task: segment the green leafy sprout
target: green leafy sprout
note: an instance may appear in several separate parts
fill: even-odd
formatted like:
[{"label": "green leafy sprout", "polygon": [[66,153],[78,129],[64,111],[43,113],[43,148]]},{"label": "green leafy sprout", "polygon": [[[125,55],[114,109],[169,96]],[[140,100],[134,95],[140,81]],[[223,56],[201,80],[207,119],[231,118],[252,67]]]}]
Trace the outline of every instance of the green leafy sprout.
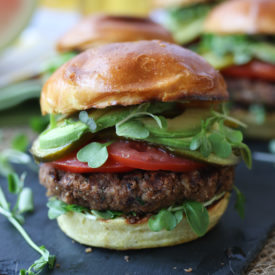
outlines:
[{"label": "green leafy sprout", "polygon": [[77,53],[72,51],[70,52],[68,52],[60,54],[52,58],[46,63],[44,65],[43,71],[46,76],[50,76],[52,74],[60,67],[65,63],[70,60],[77,55]]},{"label": "green leafy sprout", "polygon": [[107,161],[108,157],[108,153],[107,148],[111,143],[112,142],[108,142],[103,144],[96,142],[92,142],[84,147],[78,151],[77,155],[77,159],[82,162],[87,162],[89,167],[93,168],[97,168],[101,166]]},{"label": "green leafy sprout", "polygon": [[5,176],[7,179],[9,192],[17,196],[15,204],[13,207],[9,204],[1,187],[0,188],[0,214],[4,215],[9,221],[18,231],[29,245],[42,256],[30,266],[28,270],[23,269],[19,271],[21,275],[34,275],[40,273],[47,264],[49,268],[53,268],[55,260],[55,256],[51,255],[47,249],[43,246],[37,246],[22,226],[24,222],[24,218],[23,214],[34,210],[33,197],[32,190],[28,187],[24,187],[24,184],[26,173],[24,173],[19,177],[11,165],[11,163],[23,164],[35,171],[37,171],[37,167],[33,162],[30,156],[25,153],[28,145],[28,137],[21,133],[12,138],[12,148],[3,150],[0,154],[0,175]]},{"label": "green leafy sprout", "polygon": [[65,214],[69,212],[73,212],[84,213],[82,214],[93,216],[104,219],[113,219],[117,217],[121,216],[124,214],[122,212],[116,211],[106,210],[108,211],[89,210],[88,208],[76,205],[77,204],[67,204],[59,200],[54,197],[52,197],[47,204],[48,208],[49,208],[48,215],[49,219],[55,219],[61,215]]},{"label": "green leafy sprout", "polygon": [[[41,134],[38,139],[40,148],[43,150],[63,148],[75,142],[90,133],[96,133],[105,129],[109,128],[117,137],[135,140],[142,140],[167,147],[170,150],[178,150],[180,154],[197,158],[204,161],[216,163],[224,163],[223,160],[227,160],[231,163],[236,163],[239,157],[243,158],[247,166],[251,167],[252,163],[251,154],[249,148],[242,142],[243,136],[240,130],[229,127],[229,125],[234,125],[234,127],[246,127],[246,125],[234,118],[229,116],[224,107],[221,111],[212,110],[201,122],[201,118],[197,118],[197,125],[188,127],[192,130],[183,130],[174,133],[167,130],[168,120],[162,115],[176,109],[175,105],[171,103],[145,103],[137,106],[114,108],[110,107],[103,111],[99,109],[92,109],[88,111],[80,111],[78,121],[75,116],[71,118],[51,123],[48,129]],[[106,162],[107,148],[99,150],[98,144],[87,146],[79,154],[78,160],[88,163],[87,152],[85,155],[85,162],[83,157],[84,151],[91,152],[90,168],[98,164],[91,164],[98,158],[98,163],[102,165]],[[157,127],[153,126],[152,121],[156,123]],[[107,135],[105,138],[110,139]]]},{"label": "green leafy sprout", "polygon": [[199,150],[204,157],[208,157],[212,153],[222,158],[226,158],[230,156],[234,150],[238,149],[240,152],[248,168],[252,168],[252,159],[250,150],[247,145],[242,142],[243,138],[243,133],[239,130],[233,129],[227,126],[226,127],[226,123],[232,123],[240,127],[246,127],[246,125],[239,121],[234,118],[228,116],[224,108],[222,113],[212,110],[212,116],[201,122],[201,129],[199,133],[192,138],[189,149],[194,151]]},{"label": "green leafy sprout", "polygon": [[28,270],[23,269],[19,271],[21,275],[32,275],[39,274],[47,264],[50,269],[54,267],[55,260],[55,256],[50,254],[48,250],[43,246],[37,246],[22,226],[24,220],[23,213],[33,211],[34,208],[33,203],[33,197],[31,188],[24,187],[24,182],[26,174],[23,174],[19,177],[16,173],[12,173],[7,176],[8,184],[8,188],[11,193],[17,195],[17,199],[13,209],[7,201],[3,191],[0,186],[0,214],[4,215],[9,221],[18,231],[28,244],[42,256],[37,260],[30,266]]},{"label": "green leafy sprout", "polygon": [[245,198],[242,192],[235,186],[233,187],[236,194],[236,196],[237,198],[234,206],[238,213],[241,218],[243,219],[245,215]]},{"label": "green leafy sprout", "polygon": [[162,21],[160,23],[164,25],[173,35],[175,40],[180,44],[185,44],[191,42],[201,34],[203,29],[203,25],[205,18],[210,10],[215,5],[217,1],[216,1],[210,3],[206,3],[192,4],[185,7],[175,7],[167,9],[163,11]]},{"label": "green leafy sprout", "polygon": [[[171,206],[166,209],[161,209],[158,213],[151,216],[148,221],[148,225],[151,231],[156,232],[163,230],[172,231],[180,223],[185,215],[187,222],[192,230],[199,236],[203,236],[207,231],[209,224],[209,216],[206,207],[221,199],[225,195],[225,191],[217,195],[216,195],[209,201],[202,203],[194,201],[184,201],[181,205]],[[47,205],[49,209],[48,214],[49,219],[55,219],[61,215],[71,212],[81,213],[88,216],[93,219],[99,218],[102,219],[113,219],[126,215],[121,212],[108,210],[104,211],[91,210],[85,207],[79,206],[75,204],[67,204],[53,197],[49,201]],[[244,196],[238,188],[234,186],[237,196],[235,208],[242,219],[244,216],[244,206],[245,200]],[[128,213],[132,215],[137,215],[134,213]]]},{"label": "green leafy sprout", "polygon": [[8,148],[1,151],[0,156],[0,175],[1,175],[7,178],[8,174],[14,173],[14,169],[12,167],[10,163],[27,165],[31,170],[36,171],[37,171],[37,166],[33,161],[31,157],[27,154],[25,152],[29,143],[29,141],[26,135],[22,133],[20,133],[14,137],[13,138],[11,143],[12,147],[13,148]]},{"label": "green leafy sprout", "polygon": [[[231,60],[230,63],[239,65],[248,63],[255,58],[262,61],[270,63],[275,64],[275,46],[274,42],[270,41],[267,36],[261,35],[255,36],[257,35],[223,35],[205,34],[202,39],[200,43],[196,46],[195,50],[207,58],[209,52],[215,55],[215,59],[212,58],[208,60],[214,67],[218,68],[220,66],[215,66],[214,60],[227,60],[225,59]],[[225,65],[230,65],[226,61]]]}]

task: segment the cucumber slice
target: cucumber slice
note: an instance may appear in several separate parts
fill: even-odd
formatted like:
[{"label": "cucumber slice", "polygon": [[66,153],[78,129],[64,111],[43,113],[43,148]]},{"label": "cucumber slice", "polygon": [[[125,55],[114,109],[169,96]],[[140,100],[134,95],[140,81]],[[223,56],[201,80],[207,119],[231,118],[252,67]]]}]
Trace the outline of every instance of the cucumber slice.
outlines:
[{"label": "cucumber slice", "polygon": [[2,1],[2,5],[0,11],[0,15],[2,22],[6,22],[0,26],[0,51],[9,45],[21,32],[26,26],[30,20],[35,8],[37,4],[37,0],[10,0],[6,1]]},{"label": "cucumber slice", "polygon": [[39,139],[36,139],[33,144],[30,151],[34,157],[37,161],[44,161],[42,162],[52,161],[61,157],[75,148],[73,143],[67,144],[61,147],[52,149],[42,149],[40,148]]}]

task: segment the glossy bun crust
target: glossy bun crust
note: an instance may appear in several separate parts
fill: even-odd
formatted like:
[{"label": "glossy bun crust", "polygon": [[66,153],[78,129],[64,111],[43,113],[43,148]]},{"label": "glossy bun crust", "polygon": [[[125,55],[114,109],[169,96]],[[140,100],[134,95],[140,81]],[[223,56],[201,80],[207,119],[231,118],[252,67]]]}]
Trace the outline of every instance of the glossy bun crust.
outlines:
[{"label": "glossy bun crust", "polygon": [[153,0],[153,3],[154,7],[158,8],[169,7],[182,7],[191,5],[199,3],[213,2],[213,0]]},{"label": "glossy bun crust", "polygon": [[92,47],[104,44],[116,42],[122,42],[144,40],[150,40],[157,39],[169,42],[173,42],[173,39],[170,33],[160,25],[147,18],[135,17],[108,15],[98,14],[87,17],[82,20],[74,27],[65,34],[57,43],[57,49],[59,52],[76,51],[83,51]]},{"label": "glossy bun crust", "polygon": [[[134,224],[128,224],[124,218],[119,218],[108,220],[98,220],[90,219],[80,213],[72,212],[58,217],[58,224],[62,231],[68,236],[78,242],[86,245],[106,248],[120,250],[139,249],[169,246],[185,243],[197,239],[198,237],[191,229],[185,217],[183,219],[177,226],[176,228],[170,231],[162,230],[158,232],[153,232],[149,229],[147,220]],[[224,198],[208,209],[209,219],[209,224],[208,231],[216,225],[226,210],[229,200],[230,195],[226,194]]]},{"label": "glossy bun crust", "polygon": [[44,85],[41,96],[41,108],[43,114],[52,113],[70,113],[91,108],[103,108],[114,105],[133,105],[155,100],[164,102],[180,100],[201,101],[222,101],[228,99],[228,95],[223,77],[201,57],[195,53],[176,45],[159,41],[137,41],[139,42],[116,43],[105,45],[88,50],[77,56],[57,70]]},{"label": "glossy bun crust", "polygon": [[271,34],[271,35],[275,34],[275,0],[230,0],[232,1],[227,1],[215,7],[210,13],[207,18],[205,22],[205,31],[210,33],[227,34]]}]

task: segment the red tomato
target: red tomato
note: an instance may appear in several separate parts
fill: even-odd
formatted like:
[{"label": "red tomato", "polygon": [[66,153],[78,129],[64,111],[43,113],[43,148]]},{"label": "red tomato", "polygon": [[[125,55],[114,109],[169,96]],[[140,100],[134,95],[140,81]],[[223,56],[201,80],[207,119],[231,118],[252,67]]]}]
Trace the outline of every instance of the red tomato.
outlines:
[{"label": "red tomato", "polygon": [[52,165],[57,168],[66,171],[76,173],[82,173],[103,172],[111,172],[109,173],[115,172],[119,173],[120,172],[127,172],[133,170],[133,168],[128,167],[110,158],[107,160],[105,164],[98,168],[93,168],[89,167],[87,163],[81,162],[77,159],[76,155],[77,151],[73,153],[56,161],[51,162]]},{"label": "red tomato", "polygon": [[87,163],[78,161],[76,155],[77,151],[56,161],[50,162],[53,166],[59,169],[75,173],[109,172],[127,172],[135,169],[150,170],[164,170],[178,172],[184,172],[194,170],[205,166],[205,163],[198,162],[180,157],[175,156],[161,149],[149,145],[145,143],[129,141],[120,141],[112,143],[108,148],[109,157],[106,163],[102,166],[98,168],[90,168]]},{"label": "red tomato", "polygon": [[270,64],[259,61],[253,61],[249,63],[244,65],[238,66],[233,66],[226,68],[222,70],[222,73],[227,76],[237,77],[250,78],[256,78],[265,80],[270,81],[275,81],[275,65]]},{"label": "red tomato", "polygon": [[194,170],[206,165],[204,163],[198,162],[180,157],[175,156],[165,151],[155,147],[148,145],[144,143],[128,141],[121,141],[113,143],[108,147],[108,151],[111,158],[124,165],[130,167],[145,170],[165,170],[179,172],[184,172]]}]

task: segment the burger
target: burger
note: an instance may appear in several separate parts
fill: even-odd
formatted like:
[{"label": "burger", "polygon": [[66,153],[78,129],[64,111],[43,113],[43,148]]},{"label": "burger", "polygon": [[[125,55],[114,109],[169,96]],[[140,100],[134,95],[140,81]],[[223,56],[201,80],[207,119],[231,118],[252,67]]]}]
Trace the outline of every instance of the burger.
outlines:
[{"label": "burger", "polygon": [[205,22],[205,33],[198,47],[198,52],[204,56],[216,69],[219,69],[226,79],[230,96],[233,103],[232,108],[232,116],[244,121],[248,126],[245,132],[248,137],[255,138],[268,139],[275,138],[275,113],[274,109],[275,105],[275,1],[271,0],[241,0],[237,1],[232,0],[221,4],[212,10]]},{"label": "burger", "polygon": [[[228,115],[221,105],[229,98],[222,76],[197,54],[176,45],[161,41],[154,40],[108,44],[87,50],[66,63],[51,76],[43,88],[41,96],[41,107],[43,115],[50,114],[51,120],[47,129],[35,140],[31,150],[35,159],[41,163],[39,173],[40,182],[47,188],[47,193],[50,197],[48,205],[50,219],[57,218],[58,224],[65,234],[78,242],[88,245],[121,250],[148,248],[174,245],[190,241],[202,236],[216,225],[226,209],[234,182],[234,168],[242,157],[250,167],[251,160],[249,148],[242,142],[242,134],[237,128],[243,124]],[[242,212],[240,202],[237,209]],[[240,191],[235,188],[240,198]]]},{"label": "burger", "polygon": [[156,9],[151,14],[152,19],[157,22],[161,24],[169,30],[171,31],[175,40],[178,44],[184,45],[188,45],[193,42],[199,39],[203,31],[203,24],[206,17],[209,12],[217,3],[221,2],[221,0],[154,0],[153,2]]},{"label": "burger", "polygon": [[57,41],[56,48],[59,55],[48,62],[45,66],[45,71],[50,75],[63,64],[79,53],[90,48],[108,43],[158,39],[164,41],[173,42],[173,39],[170,33],[160,25],[147,18],[111,15],[103,14],[94,14],[96,15],[91,15],[84,18],[66,33]]}]

